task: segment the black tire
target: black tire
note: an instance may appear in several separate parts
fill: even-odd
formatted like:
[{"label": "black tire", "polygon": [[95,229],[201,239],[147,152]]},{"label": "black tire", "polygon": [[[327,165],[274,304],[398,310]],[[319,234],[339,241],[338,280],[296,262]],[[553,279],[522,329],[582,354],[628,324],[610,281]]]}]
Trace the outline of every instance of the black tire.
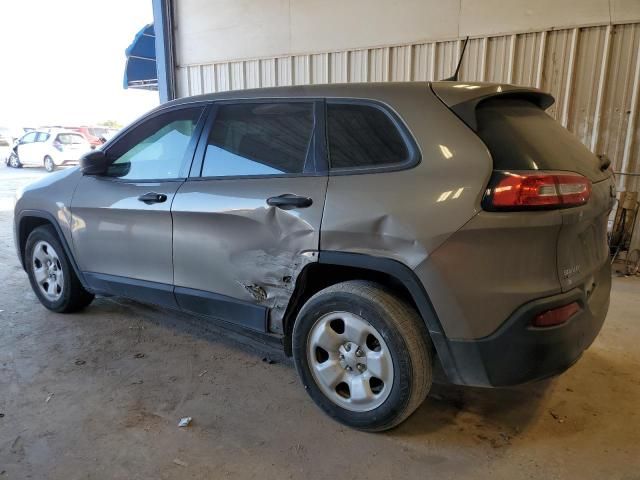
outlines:
[{"label": "black tire", "polygon": [[47,155],[48,156],[45,156],[43,160],[43,164],[45,168],[46,171],[50,173],[56,170],[56,166],[51,157]]},{"label": "black tire", "polygon": [[[294,326],[292,342],[295,365],[305,388],[316,404],[330,416],[341,423],[353,428],[366,431],[384,431],[397,426],[416,410],[425,399],[432,384],[432,370],[431,347],[425,325],[415,309],[403,300],[392,294],[382,286],[372,282],[356,280],[333,285],[317,293],[308,300],[299,313]],[[366,320],[380,335],[386,344],[391,355],[394,374],[390,392],[382,404],[369,411],[355,411],[344,408],[329,398],[318,385],[310,369],[307,351],[313,326],[332,312],[347,312],[357,315]]]},{"label": "black tire", "polygon": [[12,151],[6,161],[7,165],[8,166],[14,168],[22,168],[22,165],[16,153]]},{"label": "black tire", "polygon": [[[48,225],[35,228],[27,238],[24,261],[32,288],[39,300],[47,309],[59,313],[70,313],[78,311],[89,305],[94,298],[93,294],[85,290],[77,277],[54,228]],[[60,298],[53,300],[47,298],[41,290],[35,278],[33,254],[35,246],[42,241],[46,242],[52,246],[58,258],[63,275],[62,290]]]}]

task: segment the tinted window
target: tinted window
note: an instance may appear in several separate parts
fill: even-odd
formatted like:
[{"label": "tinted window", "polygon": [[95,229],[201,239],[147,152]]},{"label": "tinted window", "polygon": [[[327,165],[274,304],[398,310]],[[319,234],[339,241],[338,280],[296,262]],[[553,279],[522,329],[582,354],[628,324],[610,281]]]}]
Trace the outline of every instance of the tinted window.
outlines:
[{"label": "tinted window", "polygon": [[92,135],[98,137],[102,136],[109,132],[107,128],[96,127],[92,127],[94,128],[88,128],[88,132]]},{"label": "tinted window", "polygon": [[409,151],[402,137],[395,124],[387,114],[378,108],[372,106],[351,104],[327,104],[327,114],[330,160],[332,168],[347,168],[378,167],[403,163],[409,160]]},{"label": "tinted window", "polygon": [[50,135],[47,133],[39,133],[38,132],[36,141],[39,142],[44,142],[48,139]]},{"label": "tinted window", "polygon": [[63,134],[58,134],[56,139],[59,143],[68,145],[73,144],[83,144],[87,143],[86,139],[83,136],[78,134],[65,133]]},{"label": "tinted window", "polygon": [[106,154],[110,157],[116,159],[109,168],[108,175],[120,178],[132,180],[169,179],[178,178],[184,174],[181,170],[185,154],[203,108],[185,108],[159,115],[146,121],[127,134],[122,140],[117,142]]},{"label": "tinted window", "polygon": [[587,176],[595,181],[609,174],[600,170],[598,159],[572,134],[536,105],[525,100],[515,99],[497,99],[483,102],[477,109],[477,132],[490,151],[493,158],[494,168],[500,170],[559,170],[574,171]]},{"label": "tinted window", "polygon": [[235,176],[285,174],[293,174],[303,172],[313,130],[313,103],[242,103],[234,105],[220,105],[208,141],[203,167],[202,176]]}]

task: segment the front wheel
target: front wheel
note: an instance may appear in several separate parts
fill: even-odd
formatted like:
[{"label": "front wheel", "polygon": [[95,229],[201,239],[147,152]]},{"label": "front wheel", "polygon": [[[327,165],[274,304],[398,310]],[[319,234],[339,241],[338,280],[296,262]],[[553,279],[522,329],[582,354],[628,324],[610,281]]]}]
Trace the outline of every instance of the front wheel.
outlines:
[{"label": "front wheel", "polygon": [[49,226],[42,226],[33,230],[27,238],[24,261],[31,285],[34,292],[42,304],[48,309],[60,313],[66,313],[78,311],[90,304],[95,296],[84,289],[76,275],[53,227]]},{"label": "front wheel", "polygon": [[380,285],[366,281],[349,281],[326,288],[314,295],[302,308],[294,326],[293,337],[293,353],[296,366],[305,388],[317,405],[333,418],[348,426],[367,431],[383,431],[394,427],[407,418],[424,400],[430,388],[432,380],[431,352],[425,327],[415,309]]},{"label": "front wheel", "polygon": [[14,168],[18,168],[22,167],[22,165],[16,153],[12,151],[7,161],[7,163],[10,167]]},{"label": "front wheel", "polygon": [[55,170],[56,166],[53,160],[50,156],[46,156],[44,159],[44,166],[47,172],[52,172]]}]

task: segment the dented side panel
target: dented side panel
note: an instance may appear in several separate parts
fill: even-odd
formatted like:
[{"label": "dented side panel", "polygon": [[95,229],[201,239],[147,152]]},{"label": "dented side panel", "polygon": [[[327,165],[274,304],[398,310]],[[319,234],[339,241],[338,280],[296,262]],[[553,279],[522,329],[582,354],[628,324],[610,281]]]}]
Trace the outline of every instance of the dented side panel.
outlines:
[{"label": "dented side panel", "polygon": [[[270,308],[269,331],[276,333],[282,333],[282,318],[299,274],[306,265],[317,260],[320,227],[328,178],[320,176],[303,176],[299,177],[195,180],[186,182],[177,193],[172,208],[174,231],[174,285],[220,294]],[[306,196],[313,200],[313,204],[307,208],[284,210],[266,205],[266,199],[287,193]]]},{"label": "dented side panel", "polygon": [[492,160],[483,142],[441,102],[429,88],[417,89],[404,89],[385,99],[384,92],[377,98],[398,113],[415,139],[421,152],[421,162],[411,169],[381,174],[341,175],[330,176],[321,240],[322,250],[362,253],[395,259],[416,270],[453,232],[459,229],[479,211],[481,197],[492,170]]}]

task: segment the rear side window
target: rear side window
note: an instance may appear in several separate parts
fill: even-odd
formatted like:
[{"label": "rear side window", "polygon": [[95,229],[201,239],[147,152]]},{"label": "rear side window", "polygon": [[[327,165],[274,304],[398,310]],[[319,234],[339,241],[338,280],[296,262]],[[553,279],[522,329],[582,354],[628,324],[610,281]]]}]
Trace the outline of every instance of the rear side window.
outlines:
[{"label": "rear side window", "polygon": [[56,141],[60,143],[65,145],[78,144],[83,144],[87,142],[84,137],[78,134],[73,134],[65,133],[63,134],[57,134]]},{"label": "rear side window", "polygon": [[600,170],[598,159],[572,134],[536,105],[528,101],[520,99],[496,99],[482,102],[477,109],[477,133],[487,146],[493,158],[495,170],[549,170],[572,171],[586,176],[593,181],[608,175]]},{"label": "rear side window", "polygon": [[88,128],[88,130],[89,134],[94,135],[92,136],[98,137],[102,136],[109,132],[107,128],[93,127],[95,128]]},{"label": "rear side window", "polygon": [[327,124],[329,145],[330,165],[332,169],[344,169],[393,166],[405,163],[410,160],[410,154],[406,143],[396,125],[387,113],[376,107],[370,105],[333,103],[328,103],[327,108]]},{"label": "rear side window", "polygon": [[313,103],[296,103],[241,103],[233,105],[220,105],[209,136],[203,165],[202,176],[244,176],[290,174],[298,174],[303,172],[310,147],[313,130]]}]

